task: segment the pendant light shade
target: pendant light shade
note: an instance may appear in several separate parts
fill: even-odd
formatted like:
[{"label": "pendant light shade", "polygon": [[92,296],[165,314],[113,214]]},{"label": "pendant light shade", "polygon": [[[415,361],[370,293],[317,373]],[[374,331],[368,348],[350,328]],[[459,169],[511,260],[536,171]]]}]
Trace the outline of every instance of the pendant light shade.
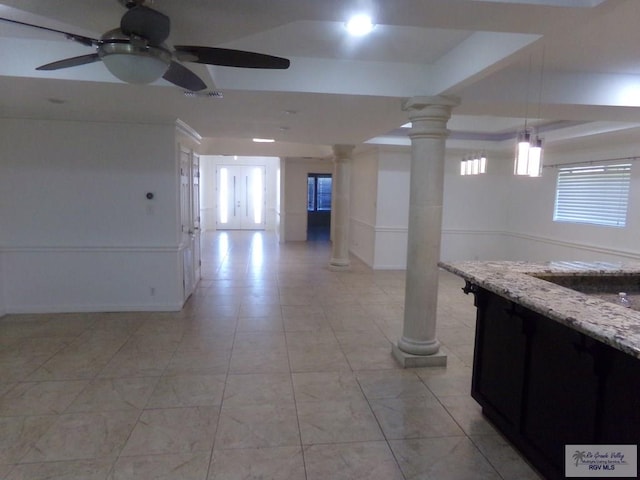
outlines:
[{"label": "pendant light shade", "polygon": [[523,131],[519,132],[516,147],[514,169],[514,175],[527,175],[527,168],[530,145],[530,132]]},{"label": "pendant light shade", "polygon": [[514,166],[514,175],[523,176],[537,177],[541,176],[542,168],[542,139],[537,136],[532,141],[532,133],[526,130],[519,132],[516,148]]},{"label": "pendant light shade", "polygon": [[532,143],[529,150],[529,157],[527,170],[530,177],[540,177],[542,173],[542,139],[536,136],[535,142]]},{"label": "pendant light shade", "polygon": [[473,154],[466,157],[461,160],[460,169],[460,175],[475,175],[482,174],[486,173],[487,159],[485,153],[481,153],[477,154]]}]

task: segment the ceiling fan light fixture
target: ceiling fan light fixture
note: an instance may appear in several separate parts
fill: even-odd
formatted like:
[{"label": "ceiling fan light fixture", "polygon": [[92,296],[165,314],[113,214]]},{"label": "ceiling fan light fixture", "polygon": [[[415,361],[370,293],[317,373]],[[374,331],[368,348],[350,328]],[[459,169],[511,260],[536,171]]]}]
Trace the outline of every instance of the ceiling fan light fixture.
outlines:
[{"label": "ceiling fan light fixture", "polygon": [[143,4],[151,4],[156,0],[118,0],[129,10],[120,18],[120,27],[107,31],[98,39],[38,25],[0,17],[0,21],[31,27],[63,35],[68,39],[98,50],[90,54],[82,55],[51,62],[35,68],[39,71],[50,71],[76,67],[102,61],[112,75],[126,83],[147,84],[162,78],[166,81],[187,90],[198,92],[205,90],[207,86],[199,76],[181,63],[185,61],[208,65],[225,66],[239,68],[282,70],[290,68],[290,60],[262,53],[241,50],[191,45],[175,45],[170,48],[164,43],[170,33],[170,18],[162,13]]},{"label": "ceiling fan light fixture", "polygon": [[162,47],[157,47],[124,42],[116,40],[112,42],[106,41],[98,48],[98,54],[108,70],[117,78],[127,83],[140,84],[152,83],[162,77],[168,70],[172,59],[170,51]]},{"label": "ceiling fan light fixture", "polygon": [[127,83],[138,84],[149,84],[161,78],[167,70],[169,65],[160,59],[154,57],[126,54],[111,54],[103,57],[102,60],[109,71],[117,78]]}]

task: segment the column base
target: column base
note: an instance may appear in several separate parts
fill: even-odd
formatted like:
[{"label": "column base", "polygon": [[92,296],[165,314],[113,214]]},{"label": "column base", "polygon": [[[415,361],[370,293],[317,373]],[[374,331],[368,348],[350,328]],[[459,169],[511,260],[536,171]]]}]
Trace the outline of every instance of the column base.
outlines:
[{"label": "column base", "polygon": [[435,354],[439,351],[440,343],[437,339],[427,340],[413,340],[404,336],[402,336],[397,343],[398,348],[405,353],[421,356],[426,356]]},{"label": "column base", "polygon": [[350,262],[347,258],[347,260],[343,260],[337,259],[332,258],[329,263],[329,269],[335,271],[342,271],[349,270],[350,268]]},{"label": "column base", "polygon": [[435,367],[447,366],[447,355],[439,351],[435,353],[427,355],[416,355],[404,352],[397,345],[393,344],[392,347],[392,355],[403,368]]}]

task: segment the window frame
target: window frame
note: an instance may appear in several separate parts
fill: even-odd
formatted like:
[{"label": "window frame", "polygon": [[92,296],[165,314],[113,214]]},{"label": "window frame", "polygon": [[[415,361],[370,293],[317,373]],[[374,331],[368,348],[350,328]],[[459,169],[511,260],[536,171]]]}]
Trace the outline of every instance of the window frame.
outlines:
[{"label": "window frame", "polygon": [[[315,173],[309,173],[307,179],[307,212],[314,213],[331,212],[331,200],[333,193],[333,189],[332,174],[328,173],[323,173],[319,174]],[[328,208],[321,208],[320,196],[321,194],[319,186],[319,179],[327,179],[331,180],[331,189],[329,195],[329,203]],[[311,197],[313,194],[313,200]],[[313,208],[309,207],[313,206]]]}]

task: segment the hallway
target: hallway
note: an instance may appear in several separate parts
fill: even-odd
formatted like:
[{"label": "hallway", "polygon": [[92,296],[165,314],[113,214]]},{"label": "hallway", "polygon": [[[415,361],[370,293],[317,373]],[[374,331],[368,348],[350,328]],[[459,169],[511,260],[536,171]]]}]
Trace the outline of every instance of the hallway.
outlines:
[{"label": "hallway", "polygon": [[179,479],[186,480],[270,479],[275,480],[540,479],[503,438],[482,418],[478,405],[469,397],[475,314],[472,297],[462,294],[463,280],[441,271],[438,314],[438,336],[448,357],[448,367],[401,370],[391,356],[391,345],[401,332],[404,291],[404,271],[373,271],[353,257],[349,272],[332,272],[326,267],[331,254],[328,241],[279,244],[272,233],[232,231],[205,233],[202,244],[202,279],[183,311],[174,313],[137,313],[10,315],[0,320],[0,480],[57,478],[67,480]]}]

